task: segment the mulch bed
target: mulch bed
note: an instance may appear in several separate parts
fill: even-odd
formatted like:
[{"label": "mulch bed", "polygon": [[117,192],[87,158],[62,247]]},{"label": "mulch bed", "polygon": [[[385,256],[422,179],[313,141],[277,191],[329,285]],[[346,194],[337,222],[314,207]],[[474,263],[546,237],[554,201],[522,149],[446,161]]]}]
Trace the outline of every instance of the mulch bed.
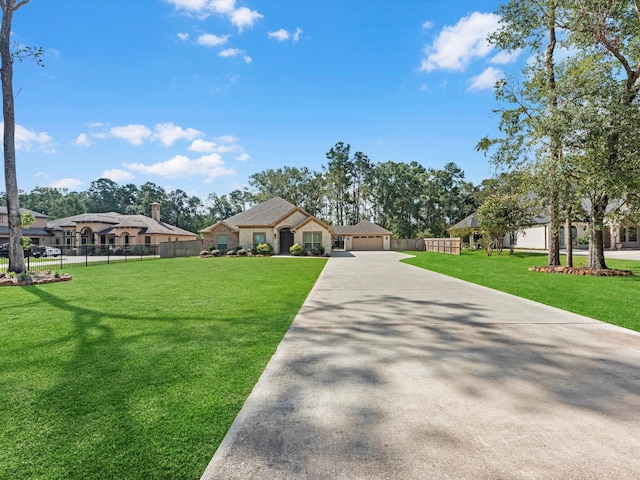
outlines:
[{"label": "mulch bed", "polygon": [[42,272],[27,272],[27,276],[17,275],[11,276],[9,273],[0,273],[0,286],[15,286],[38,285],[59,282],[70,281],[73,277],[69,274],[56,274],[50,271],[46,271]]},{"label": "mulch bed", "polygon": [[527,269],[530,271],[534,271],[548,273],[553,273],[588,276],[605,276],[609,277],[628,276],[633,276],[632,272],[627,270],[605,269],[591,269],[584,267],[574,267],[552,266],[534,266]]}]

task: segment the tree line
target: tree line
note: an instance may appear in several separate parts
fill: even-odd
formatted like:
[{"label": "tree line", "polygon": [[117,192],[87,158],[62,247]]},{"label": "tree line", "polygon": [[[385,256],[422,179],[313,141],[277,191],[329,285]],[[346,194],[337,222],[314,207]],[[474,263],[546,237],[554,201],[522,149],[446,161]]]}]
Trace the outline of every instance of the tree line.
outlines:
[{"label": "tree line", "polygon": [[87,191],[73,191],[49,187],[37,187],[29,192],[20,192],[19,199],[21,207],[45,214],[54,219],[90,212],[95,213],[114,212],[124,214],[139,214],[150,216],[150,202],[161,203],[161,220],[165,222],[193,232],[243,211],[260,202],[279,196],[304,209],[311,214],[331,225],[350,225],[366,219],[385,227],[401,238],[432,237],[446,236],[449,227],[474,212],[486,194],[487,181],[477,186],[465,180],[463,170],[454,163],[448,163],[441,169],[427,168],[416,162],[406,163],[389,161],[375,164],[361,151],[351,154],[350,145],[338,142],[326,153],[327,163],[320,171],[313,171],[305,167],[284,167],[255,173],[249,177],[250,188],[238,189],[223,195],[212,193],[203,200],[178,189],[168,191],[154,183],[148,182],[139,186],[130,183],[121,185],[107,178],[101,178],[92,182]]}]

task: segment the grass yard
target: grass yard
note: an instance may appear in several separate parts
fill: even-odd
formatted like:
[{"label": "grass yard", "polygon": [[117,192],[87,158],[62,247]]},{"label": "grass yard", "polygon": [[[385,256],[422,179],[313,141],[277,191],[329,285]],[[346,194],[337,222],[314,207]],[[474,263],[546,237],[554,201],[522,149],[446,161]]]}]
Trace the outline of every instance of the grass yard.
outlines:
[{"label": "grass yard", "polygon": [[[635,277],[594,277],[533,272],[527,270],[529,266],[546,265],[547,254],[517,252],[510,257],[507,251],[500,255],[494,254],[489,258],[484,251],[464,251],[460,256],[426,252],[406,252],[417,257],[403,260],[406,263],[556,307],[640,332],[640,261],[607,260],[607,265],[611,268],[633,271]],[[575,256],[574,266],[585,266],[588,258]]]},{"label": "grass yard", "polygon": [[184,258],[79,267],[66,266],[63,271],[74,275],[73,281],[40,286],[0,288],[0,479],[194,479],[199,478],[326,263],[326,259],[223,258]]}]

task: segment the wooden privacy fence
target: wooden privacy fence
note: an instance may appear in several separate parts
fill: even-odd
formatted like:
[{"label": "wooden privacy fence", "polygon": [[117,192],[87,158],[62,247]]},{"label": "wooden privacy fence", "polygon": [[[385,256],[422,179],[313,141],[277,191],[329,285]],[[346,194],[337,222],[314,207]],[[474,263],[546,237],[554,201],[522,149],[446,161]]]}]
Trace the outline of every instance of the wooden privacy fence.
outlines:
[{"label": "wooden privacy fence", "polygon": [[424,240],[420,239],[392,238],[391,241],[391,250],[398,251],[424,251],[425,247]]},{"label": "wooden privacy fence", "polygon": [[461,251],[461,238],[431,238],[429,239],[424,239],[424,242],[426,251],[441,253],[455,254],[460,255]]},{"label": "wooden privacy fence", "polygon": [[160,243],[159,254],[160,258],[168,258],[181,257],[198,256],[203,249],[203,244],[202,240],[194,240],[190,241],[184,241],[164,242]]}]

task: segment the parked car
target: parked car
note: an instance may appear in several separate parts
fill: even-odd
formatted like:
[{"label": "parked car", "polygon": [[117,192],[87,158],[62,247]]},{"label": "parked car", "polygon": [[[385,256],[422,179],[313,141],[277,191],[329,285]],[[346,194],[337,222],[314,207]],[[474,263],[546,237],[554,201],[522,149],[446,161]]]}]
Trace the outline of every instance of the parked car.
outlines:
[{"label": "parked car", "polygon": [[56,257],[61,255],[61,251],[58,247],[44,246],[34,246],[31,250],[32,255],[37,258],[42,257]]}]

